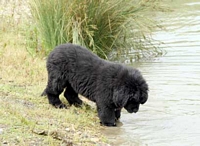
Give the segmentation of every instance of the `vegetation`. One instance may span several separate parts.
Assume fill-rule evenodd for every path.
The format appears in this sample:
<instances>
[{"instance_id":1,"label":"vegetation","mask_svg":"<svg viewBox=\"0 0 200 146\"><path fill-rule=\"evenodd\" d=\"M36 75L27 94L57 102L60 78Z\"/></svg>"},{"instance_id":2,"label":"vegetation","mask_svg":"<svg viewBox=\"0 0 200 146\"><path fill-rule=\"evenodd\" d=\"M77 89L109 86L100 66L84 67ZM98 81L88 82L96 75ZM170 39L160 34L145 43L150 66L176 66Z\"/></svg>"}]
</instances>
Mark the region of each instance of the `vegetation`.
<instances>
[{"instance_id":1,"label":"vegetation","mask_svg":"<svg viewBox=\"0 0 200 146\"><path fill-rule=\"evenodd\" d=\"M48 145L52 146L59 145L65 145L69 146L74 145L86 146L101 145L109 145L107 139L99 132L105 128L105 127L100 126L95 107L85 106L78 108L70 107L62 95L62 100L68 107L68 109L56 109L48 104L48 100L44 97L39 97L45 87L47 80L46 63L46 59L42 57L32 57L26 50L27 35L26 31L30 33L29 29L33 30L32 26L26 26L27 21L26 9L24 6L26 4L26 0L17 0L9 2L5 1L0 1L0 17L2 21L0 23L0 95L0 145L18 145L22 146L33 145Z\"/></svg>"},{"instance_id":2,"label":"vegetation","mask_svg":"<svg viewBox=\"0 0 200 146\"><path fill-rule=\"evenodd\" d=\"M45 66L45 60L40 58L32 58L27 52L24 43L24 37L19 36L12 32L7 32L0 35L1 40L0 45L0 117L0 145L18 145L22 146L33 145L65 145L69 146L74 145L87 146L100 145L104 145L108 142L100 132L100 130L105 128L100 126L96 111L94 107L86 106L79 108L70 107L62 95L61 97L64 103L68 105L68 109L56 109L48 104L48 100L44 97L39 97L46 85L47 77Z\"/></svg>"},{"instance_id":3,"label":"vegetation","mask_svg":"<svg viewBox=\"0 0 200 146\"><path fill-rule=\"evenodd\" d=\"M123 54L127 55L130 50L134 51L134 52L137 57L141 55L141 51L145 51L147 48L150 53L160 53L157 47L154 46L151 42L151 33L153 28L158 27L153 20L149 19L147 14L147 10L151 11L159 6L157 0L149 0L151 1L141 0L138 1L132 0L62 0L31 0L30 5L32 15L37 28L38 38L36 39L41 40L40 45L39 43L41 53L49 53L56 45L68 42L81 45L86 47L90 49L95 53L101 57L108 59L108 54L113 58ZM114 53L110 54L114 49Z\"/></svg>"},{"instance_id":4,"label":"vegetation","mask_svg":"<svg viewBox=\"0 0 200 146\"><path fill-rule=\"evenodd\" d=\"M78 108L70 107L66 110L56 109L49 105L46 98L39 97L46 85L47 75L45 65L45 55L56 45L60 43L69 42L80 44L89 48L103 58L107 58L111 50L115 49L114 57L132 47L136 50L139 49L144 50L145 43L149 42L151 30L155 27L154 23L145 16L148 9L152 9L153 5L157 5L155 0L146 2L134 3L130 0L126 1L119 0L117 2L113 0L105 1L68 0L63 4L64 0L57 1L53 0L46 1L44 0L30 0L31 12L28 7L29 5L26 0L1 0L0 3L0 88L0 145L82 145L107 145L108 141L99 131L105 127L99 127L99 121L97 114L93 108L84 105L82 109ZM149 52L157 52L157 50L153 50L151 46ZM39 54L41 54L41 57L34 57Z\"/></svg>"}]
</instances>

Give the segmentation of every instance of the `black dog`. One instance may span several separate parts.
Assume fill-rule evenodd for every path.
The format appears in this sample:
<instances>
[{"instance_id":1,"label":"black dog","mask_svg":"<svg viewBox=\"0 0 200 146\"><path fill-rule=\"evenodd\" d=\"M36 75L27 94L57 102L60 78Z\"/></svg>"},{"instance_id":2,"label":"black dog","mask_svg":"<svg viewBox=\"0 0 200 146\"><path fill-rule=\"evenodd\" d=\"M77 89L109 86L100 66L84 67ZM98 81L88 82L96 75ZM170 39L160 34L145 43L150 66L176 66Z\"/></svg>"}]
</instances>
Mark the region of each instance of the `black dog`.
<instances>
[{"instance_id":1,"label":"black dog","mask_svg":"<svg viewBox=\"0 0 200 146\"><path fill-rule=\"evenodd\" d=\"M56 107L61 108L67 107L60 101L59 96L65 88L64 96L68 101L70 105L80 106L82 104L82 100L79 99L78 94L80 94L86 97L90 100L96 103L97 107L98 115L100 119L102 125L111 126L115 126L115 120L120 118L121 109L124 107L129 113L138 112L140 104L144 104L148 98L148 86L146 82L139 71L136 69L124 66L125 65L110 62L102 59L85 48L76 45L70 44L62 44L64 45L57 46L50 54L47 61L48 81L47 87L43 93L47 95L49 103Z\"/></svg>"}]
</instances>

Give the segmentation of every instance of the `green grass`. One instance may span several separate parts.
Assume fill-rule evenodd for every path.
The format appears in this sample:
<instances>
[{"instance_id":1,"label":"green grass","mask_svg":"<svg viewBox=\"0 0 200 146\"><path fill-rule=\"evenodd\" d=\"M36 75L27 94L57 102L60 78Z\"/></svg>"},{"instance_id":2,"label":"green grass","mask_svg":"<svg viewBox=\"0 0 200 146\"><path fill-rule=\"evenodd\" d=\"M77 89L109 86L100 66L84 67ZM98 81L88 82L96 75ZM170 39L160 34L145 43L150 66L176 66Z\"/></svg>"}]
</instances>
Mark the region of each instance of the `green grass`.
<instances>
[{"instance_id":1,"label":"green grass","mask_svg":"<svg viewBox=\"0 0 200 146\"><path fill-rule=\"evenodd\" d=\"M28 145L71 145L99 145L107 141L99 131L104 127L100 127L99 120L96 112L93 108L89 109L85 107L79 109L70 106L67 110L56 109L49 105L47 98L39 97L45 87L47 82L46 59L33 57L26 51L26 38L23 34L25 29L22 24L17 25L13 20L16 13L7 13L7 15L1 15L2 20L0 30L0 106L0 131L1 129L0 138L0 144L27 146ZM66 100L61 96L62 100L67 104Z\"/></svg>"},{"instance_id":2,"label":"green grass","mask_svg":"<svg viewBox=\"0 0 200 146\"><path fill-rule=\"evenodd\" d=\"M39 42L40 46L39 52L42 52L42 54L47 54L57 45L64 43L69 42L83 46L87 47L99 56L106 59L110 56L110 52L116 52L112 54L112 58L118 58L119 55L126 54L131 50L138 52L142 52L143 51L152 53L153 52L160 53L161 51L151 43L151 34L152 30L158 27L153 20L149 17L148 12L151 12L155 9L160 6L157 0L144 1L142 0L138 1L132 0L105 0L99 0L101 1L93 0L58 0L31 0L30 3L31 12L33 17L33 25L35 25ZM141 53L135 53L136 56L141 55Z\"/></svg>"},{"instance_id":3,"label":"green grass","mask_svg":"<svg viewBox=\"0 0 200 146\"><path fill-rule=\"evenodd\" d=\"M42 57L35 57L27 51L27 41L32 44L31 39L34 38L31 34L32 30L34 31L34 25L27 25L29 20L27 15L28 13L26 0L14 0L9 2L5 1L2 1L0 7L0 17L2 21L0 23L0 95L0 145L18 145L22 146L33 145L48 145L52 146L59 145L101 145L108 142L106 138L100 132L100 130L106 128L100 126L98 117L95 109L84 106L81 108L70 107L62 94L61 99L68 107L68 109L56 109L49 104L46 97L41 97L40 95L43 91L46 85L47 80L46 63L46 59Z\"/></svg>"},{"instance_id":4,"label":"green grass","mask_svg":"<svg viewBox=\"0 0 200 146\"><path fill-rule=\"evenodd\" d=\"M132 5L125 5L124 1L120 0L116 2L115 0L101 2L93 1L88 5L87 1L69 0L63 5L60 3L64 0L56 1L51 0L47 1L41 0L41 3L46 2L44 8L44 4L36 8L44 10L43 23L36 23L32 17L31 13L28 8L28 4L26 0L13 0L9 1L1 1L0 4L0 58L0 145L18 145L22 146L33 145L84 145L105 145L108 141L100 131L105 128L100 126L95 108L88 108L88 106L83 106L83 108L78 108L70 107L61 94L62 101L68 106L68 109L56 109L49 105L46 97L39 97L47 83L46 60L44 56L56 45L68 41L74 43L80 44L89 48L105 59L111 50L115 48L115 53L119 54L127 49L126 43L135 49L140 45L139 49L143 49L143 43L140 43L143 37L147 39L151 31L148 27L153 28L153 22L145 17L145 13L140 12L138 6ZM138 31L133 33L123 29L126 27L130 29L133 25L135 29L139 28L143 31ZM141 6L145 4L145 12L153 6L147 6L148 3L143 3ZM53 6L51 14L46 10L47 6ZM129 18L135 18L132 20L127 19L130 15L134 15ZM33 55L38 55L38 53L42 53L42 57ZM35 13L34 17L37 18L40 16ZM68 5L67 10L62 7ZM132 11L138 12L136 16ZM134 20L134 23L128 23ZM58 13L54 13L57 9ZM80 3L77 5L74 3ZM38 0L33 1L38 2Z\"/></svg>"},{"instance_id":5,"label":"green grass","mask_svg":"<svg viewBox=\"0 0 200 146\"><path fill-rule=\"evenodd\" d=\"M105 128L100 126L98 117L95 108L88 108L88 106L84 106L81 108L70 107L62 95L61 96L62 101L68 106L68 109L56 109L47 103L48 101L46 97L41 97L40 95L45 87L47 80L47 74L45 66L46 59L40 58L33 58L26 50L23 37L12 32L5 32L0 35L1 39L0 46L1 53L0 54L0 106L0 129L4 131L0 135L0 144L27 146L28 145L69 145L100 145L108 142L100 132L100 129ZM12 40L14 41L7 41Z\"/></svg>"}]
</instances>

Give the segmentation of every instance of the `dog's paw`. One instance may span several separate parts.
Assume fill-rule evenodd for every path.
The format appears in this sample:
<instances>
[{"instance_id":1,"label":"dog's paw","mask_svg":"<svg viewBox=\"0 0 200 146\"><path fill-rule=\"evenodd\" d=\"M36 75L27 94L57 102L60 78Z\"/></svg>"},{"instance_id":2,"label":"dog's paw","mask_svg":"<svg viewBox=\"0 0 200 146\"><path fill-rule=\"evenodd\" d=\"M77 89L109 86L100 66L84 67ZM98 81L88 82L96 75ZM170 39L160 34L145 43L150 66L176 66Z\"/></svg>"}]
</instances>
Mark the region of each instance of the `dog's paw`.
<instances>
[{"instance_id":1,"label":"dog's paw","mask_svg":"<svg viewBox=\"0 0 200 146\"><path fill-rule=\"evenodd\" d=\"M120 117L118 119L116 116L115 120L116 122L119 121Z\"/></svg>"},{"instance_id":2,"label":"dog's paw","mask_svg":"<svg viewBox=\"0 0 200 146\"><path fill-rule=\"evenodd\" d=\"M117 126L116 123L106 123L100 122L101 127L102 126L115 127Z\"/></svg>"},{"instance_id":3,"label":"dog's paw","mask_svg":"<svg viewBox=\"0 0 200 146\"><path fill-rule=\"evenodd\" d=\"M64 104L62 103L58 105L54 105L55 108L63 109L67 109L67 106Z\"/></svg>"},{"instance_id":4,"label":"dog's paw","mask_svg":"<svg viewBox=\"0 0 200 146\"><path fill-rule=\"evenodd\" d=\"M82 102L77 102L73 103L74 106L79 108L82 107L83 103L82 105Z\"/></svg>"}]
</instances>

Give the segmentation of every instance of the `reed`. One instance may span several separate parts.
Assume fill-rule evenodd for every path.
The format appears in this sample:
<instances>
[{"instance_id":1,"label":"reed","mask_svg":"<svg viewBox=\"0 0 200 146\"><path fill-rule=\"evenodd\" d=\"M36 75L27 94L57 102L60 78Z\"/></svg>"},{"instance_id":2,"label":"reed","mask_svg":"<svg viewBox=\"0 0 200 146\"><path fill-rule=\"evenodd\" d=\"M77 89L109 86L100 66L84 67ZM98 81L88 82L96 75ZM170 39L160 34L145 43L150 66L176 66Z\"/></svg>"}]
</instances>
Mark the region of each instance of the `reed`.
<instances>
[{"instance_id":1,"label":"reed","mask_svg":"<svg viewBox=\"0 0 200 146\"><path fill-rule=\"evenodd\" d=\"M30 5L32 15L38 29L37 29L41 45L40 51L48 54L56 45L68 42L81 45L88 48L101 57L107 59L109 55L113 58L122 54L126 54L131 50L139 50L158 51L154 45L147 47L147 43L151 37L151 32L156 26L152 20L145 16L146 11L155 7L156 0L145 1L143 0L138 1L130 0L84 0L31 0ZM116 52L110 55L112 51Z\"/></svg>"}]
</instances>

